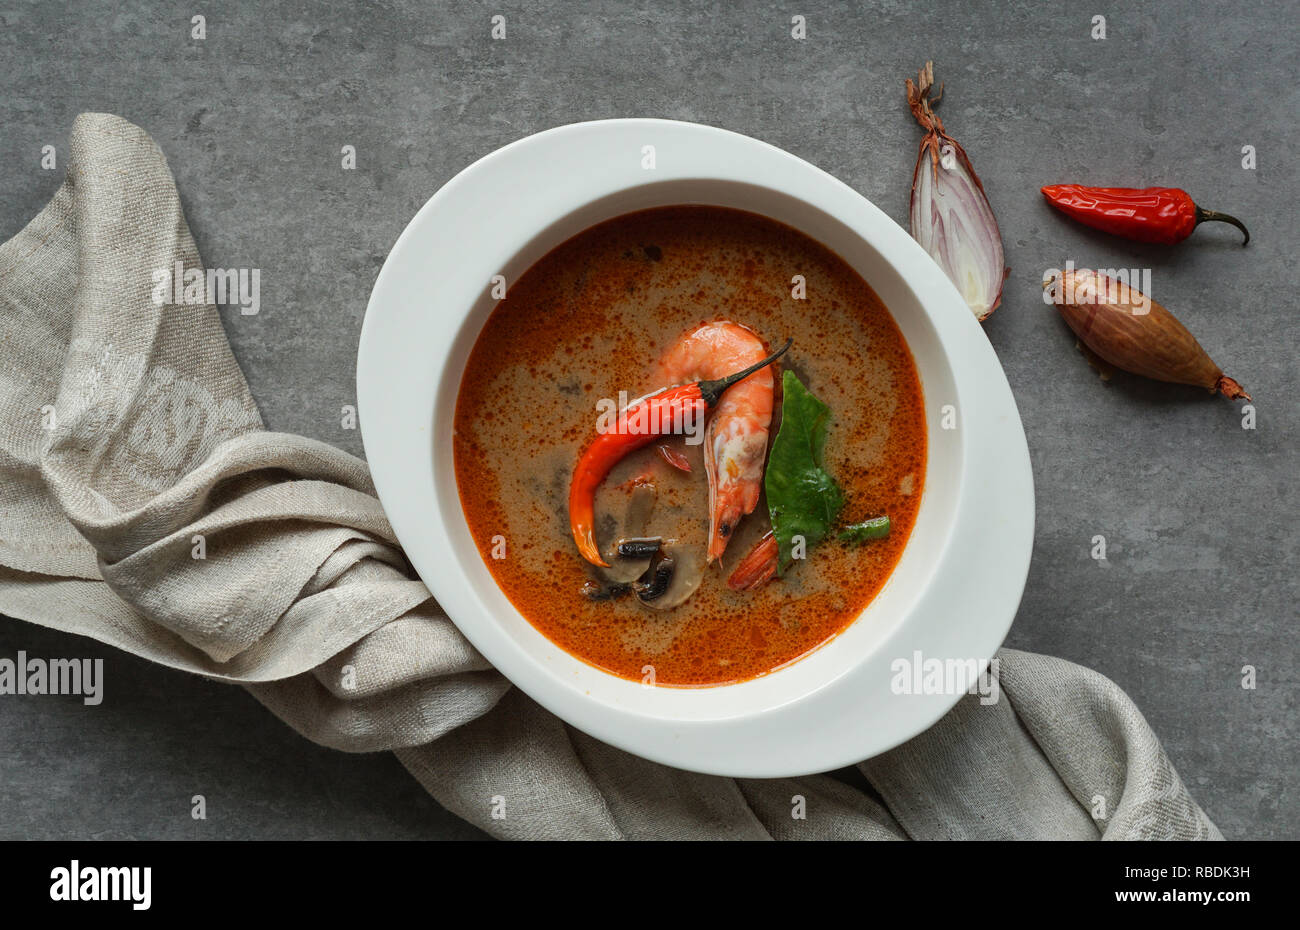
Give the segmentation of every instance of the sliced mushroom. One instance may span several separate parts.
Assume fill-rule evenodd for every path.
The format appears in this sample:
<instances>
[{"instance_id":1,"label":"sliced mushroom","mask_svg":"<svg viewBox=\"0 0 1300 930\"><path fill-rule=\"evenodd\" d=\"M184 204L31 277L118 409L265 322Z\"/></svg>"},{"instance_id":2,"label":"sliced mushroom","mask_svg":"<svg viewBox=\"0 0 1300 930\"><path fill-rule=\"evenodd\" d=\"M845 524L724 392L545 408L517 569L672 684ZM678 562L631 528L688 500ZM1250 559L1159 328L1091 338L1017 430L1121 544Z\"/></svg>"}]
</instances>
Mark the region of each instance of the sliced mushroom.
<instances>
[{"instance_id":1,"label":"sliced mushroom","mask_svg":"<svg viewBox=\"0 0 1300 930\"><path fill-rule=\"evenodd\" d=\"M667 593L674 575L675 561L671 556L665 556L657 561L634 586L638 599L648 604L662 597Z\"/></svg>"},{"instance_id":2,"label":"sliced mushroom","mask_svg":"<svg viewBox=\"0 0 1300 930\"><path fill-rule=\"evenodd\" d=\"M704 552L701 547L681 544L669 541L661 549L662 555L633 588L639 601L645 606L658 610L668 610L678 607L691 597L702 583L705 564Z\"/></svg>"},{"instance_id":3,"label":"sliced mushroom","mask_svg":"<svg viewBox=\"0 0 1300 930\"><path fill-rule=\"evenodd\" d=\"M609 581L615 583L628 584L637 580L647 573L660 549L662 540L658 538L635 537L622 539L603 554L608 566L600 569L600 574Z\"/></svg>"},{"instance_id":4,"label":"sliced mushroom","mask_svg":"<svg viewBox=\"0 0 1300 930\"><path fill-rule=\"evenodd\" d=\"M617 543L601 554L609 566L601 570L601 575L613 583L628 584L638 579L650 569L652 560L659 549L660 539L644 537L645 531L656 502L657 494L655 486L649 482L636 484L632 489L622 527L622 535Z\"/></svg>"},{"instance_id":5,"label":"sliced mushroom","mask_svg":"<svg viewBox=\"0 0 1300 930\"><path fill-rule=\"evenodd\" d=\"M632 489L624 520L624 531L627 536L643 536L657 501L657 493L656 486L649 481L636 483Z\"/></svg>"}]
</instances>

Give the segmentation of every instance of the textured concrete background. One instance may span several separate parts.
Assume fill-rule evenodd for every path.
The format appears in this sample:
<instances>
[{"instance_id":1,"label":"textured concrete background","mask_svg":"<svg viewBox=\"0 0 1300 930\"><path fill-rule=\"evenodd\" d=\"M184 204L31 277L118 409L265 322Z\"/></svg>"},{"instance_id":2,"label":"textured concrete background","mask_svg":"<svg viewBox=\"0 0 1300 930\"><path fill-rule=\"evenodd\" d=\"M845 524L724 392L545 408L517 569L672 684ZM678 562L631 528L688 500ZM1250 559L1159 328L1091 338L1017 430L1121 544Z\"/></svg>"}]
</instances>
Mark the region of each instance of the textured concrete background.
<instances>
[{"instance_id":1,"label":"textured concrete background","mask_svg":"<svg viewBox=\"0 0 1300 930\"><path fill-rule=\"evenodd\" d=\"M940 112L981 173L1002 227L1012 273L1003 304L986 326L1020 404L1038 487L1037 539L1027 592L1008 644L1094 666L1126 688L1164 741L1182 777L1227 836L1240 839L1300 836L1296 646L1296 309L1295 305L1297 56L1293 4L1185 2L1154 9L1104 0L1074 8L1055 2L801 2L789 5L590 4L377 2L362 6L287 4L0 4L0 236L10 237L44 206L63 176L39 167L42 146L64 147L75 114L111 110L145 127L166 151L207 264L262 269L262 312L253 317L222 309L230 339L271 429L304 433L362 453L358 432L340 429L340 407L353 402L355 345L369 290L388 249L416 209L457 171L499 146L541 129L588 118L654 116L699 121L757 136L827 169L903 222L919 131L906 110L902 82L930 57L949 92ZM68 697L0 697L0 837L464 837L478 834L436 806L390 756L345 756L302 740L241 690L189 678L74 638L7 620L0 623L0 654L104 657L108 698L96 709ZM1188 389L1120 377L1104 386L1075 351L1073 338L1039 296L1042 271L1072 259L1081 265L1152 268L1154 294L1257 399L1258 429L1244 431L1237 405ZM1205 205L1244 217L1255 238L1246 250L1230 227L1205 227L1179 248L1140 247L1090 232L1048 211L1037 187L1055 182L1183 186ZM189 818L190 796L207 796L208 821ZM207 14L207 40L190 39L190 16ZM790 38L791 14L807 16L807 40ZM357 171L340 170L341 146L357 147ZM507 39L490 40L490 17L506 15ZM1095 534L1107 537L1108 561L1089 558ZM1090 38L1094 14L1106 16L1106 40ZM1258 668L1258 689L1241 688L1241 669ZM1258 168L1242 168L1245 145L1255 146Z\"/></svg>"}]
</instances>

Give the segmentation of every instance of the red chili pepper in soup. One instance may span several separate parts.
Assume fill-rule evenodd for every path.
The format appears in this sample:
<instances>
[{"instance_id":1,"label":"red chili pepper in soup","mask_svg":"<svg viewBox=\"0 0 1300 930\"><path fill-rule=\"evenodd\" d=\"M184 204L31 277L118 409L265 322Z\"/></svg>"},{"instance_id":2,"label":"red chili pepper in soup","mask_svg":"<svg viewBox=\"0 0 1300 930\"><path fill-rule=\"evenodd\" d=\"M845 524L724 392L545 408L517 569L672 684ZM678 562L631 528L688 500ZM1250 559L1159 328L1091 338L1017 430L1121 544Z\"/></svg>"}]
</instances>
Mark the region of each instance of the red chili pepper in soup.
<instances>
[{"instance_id":1,"label":"red chili pepper in soup","mask_svg":"<svg viewBox=\"0 0 1300 930\"><path fill-rule=\"evenodd\" d=\"M1041 187L1042 193L1051 205L1087 226L1134 240L1163 244L1175 244L1187 238L1200 223L1210 221L1228 222L1245 233L1244 245L1249 242L1250 234L1241 221L1229 215L1199 208L1185 191L1180 189L1155 187L1142 189L1085 187L1071 183Z\"/></svg>"}]
</instances>

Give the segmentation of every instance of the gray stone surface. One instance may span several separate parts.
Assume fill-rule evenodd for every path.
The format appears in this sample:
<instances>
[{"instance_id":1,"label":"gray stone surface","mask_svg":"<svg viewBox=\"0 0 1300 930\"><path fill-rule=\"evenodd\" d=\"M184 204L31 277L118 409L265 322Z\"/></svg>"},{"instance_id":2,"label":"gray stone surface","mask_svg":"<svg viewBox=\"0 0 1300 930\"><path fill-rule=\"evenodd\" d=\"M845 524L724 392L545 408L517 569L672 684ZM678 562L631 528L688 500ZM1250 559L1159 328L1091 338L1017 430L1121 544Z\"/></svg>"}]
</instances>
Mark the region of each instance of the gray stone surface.
<instances>
[{"instance_id":1,"label":"gray stone surface","mask_svg":"<svg viewBox=\"0 0 1300 930\"><path fill-rule=\"evenodd\" d=\"M388 249L416 209L456 172L492 149L540 129L593 117L654 116L699 121L754 135L822 166L903 222L919 131L905 108L901 82L930 57L949 92L941 111L949 129L968 149L999 216L1012 270L1003 305L986 326L1020 404L1038 487L1037 541L1026 595L1008 644L1085 663L1114 678L1146 713L1194 793L1229 838L1293 838L1300 834L1296 707L1296 309L1295 305L1297 56L1293 4L1186 2L1136 10L1126 4L894 2L767 4L427 4L407 0L360 5L65 3L0 4L0 237L12 235L47 202L63 173L39 169L42 145L63 146L78 111L113 111L147 128L167 153L203 255L210 265L262 269L262 313L222 310L231 341L271 428L308 434L362 453L358 432L340 429L340 407L353 402L355 346L370 287ZM196 680L68 636L7 620L0 624L0 655L103 656L109 696L98 709L69 698L0 697L0 837L440 837L477 835L428 799L390 756L347 756L314 746L290 731L241 690ZM1073 338L1039 296L1042 271L1066 262L1153 269L1154 293L1257 398L1258 429L1243 431L1237 405L1190 390L1121 376L1103 385L1075 351ZM1136 246L1076 227L1044 206L1037 187L1055 182L1182 186L1207 205L1243 216L1255 237L1245 250L1230 227L1205 227L1178 249ZM191 12L207 14L207 40L190 40ZM790 39L790 14L807 15L808 39ZM340 147L357 146L358 170L340 170ZM209 820L190 819L190 797L205 794ZM489 18L506 15L507 39L491 41ZM1088 556L1096 534L1109 541L1105 564ZM1107 39L1090 38L1092 15L1107 16ZM1258 689L1241 688L1242 666L1258 668ZM1256 147L1258 168L1242 169L1244 145Z\"/></svg>"}]
</instances>

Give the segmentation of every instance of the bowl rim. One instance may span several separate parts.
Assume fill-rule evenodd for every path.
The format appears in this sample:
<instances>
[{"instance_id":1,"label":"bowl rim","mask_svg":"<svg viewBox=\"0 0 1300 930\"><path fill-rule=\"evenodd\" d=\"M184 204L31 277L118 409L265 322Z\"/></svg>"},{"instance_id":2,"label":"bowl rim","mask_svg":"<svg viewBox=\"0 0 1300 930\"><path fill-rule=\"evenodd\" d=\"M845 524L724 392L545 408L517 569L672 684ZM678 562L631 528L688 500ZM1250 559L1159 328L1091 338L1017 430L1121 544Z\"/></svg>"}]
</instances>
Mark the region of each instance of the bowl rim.
<instances>
[{"instance_id":1,"label":"bowl rim","mask_svg":"<svg viewBox=\"0 0 1300 930\"><path fill-rule=\"evenodd\" d=\"M362 436L378 496L410 561L448 616L485 658L533 699L575 727L603 741L655 761L693 771L744 777L784 777L834 769L877 755L928 729L960 699L961 693L911 695L903 702L889 691L883 664L890 656L922 654L988 662L1010 628L1024 588L1032 549L1034 502L1028 448L1014 399L993 348L956 290L919 245L870 201L806 161L756 139L702 124L635 118L574 123L546 130L505 145L459 172L425 203L395 242L375 282L362 327L357 364L357 404ZM596 699L563 658L544 662L521 646L464 572L449 570L445 553L457 551L450 525L463 520L454 472L439 476L435 461L437 406L445 401L448 361L490 278L467 280L473 257L487 250L509 258L568 216L612 193L671 181L746 182L800 200L832 217L873 248L909 289L936 332L956 387L963 440L954 520L926 589L915 593L907 616L871 656L863 656L843 673L778 706L745 706L743 700L703 720L666 716L600 691ZM611 152L638 152L638 142L656 146L653 175L611 163ZM410 310L436 281L450 320ZM486 230L476 211L497 209L523 218L517 228ZM641 688L572 658L551 644L570 661L631 688ZM742 693L749 682L702 691ZM657 693L700 694L692 689L651 688ZM456 507L445 503L448 484Z\"/></svg>"}]
</instances>

